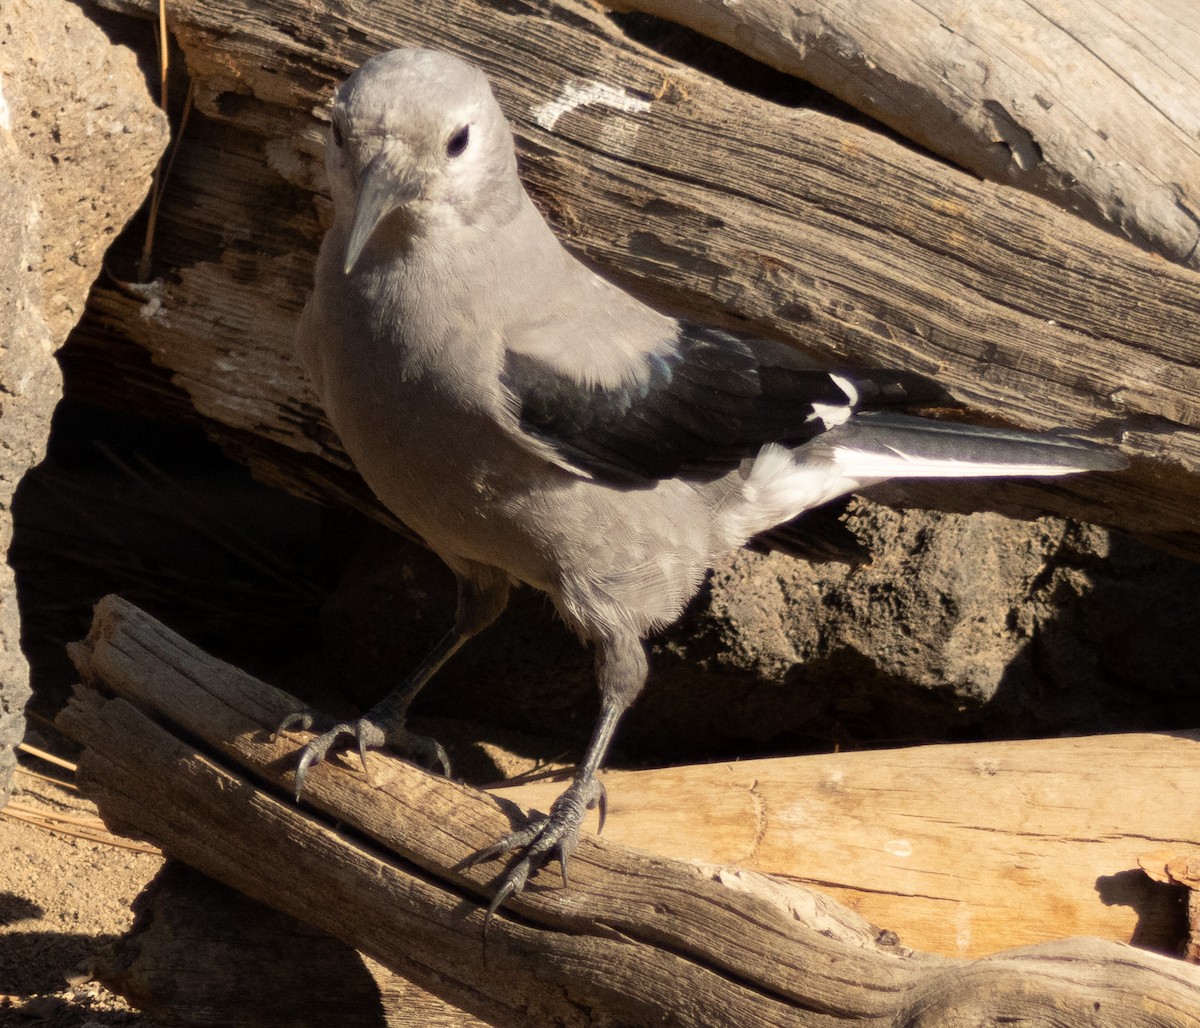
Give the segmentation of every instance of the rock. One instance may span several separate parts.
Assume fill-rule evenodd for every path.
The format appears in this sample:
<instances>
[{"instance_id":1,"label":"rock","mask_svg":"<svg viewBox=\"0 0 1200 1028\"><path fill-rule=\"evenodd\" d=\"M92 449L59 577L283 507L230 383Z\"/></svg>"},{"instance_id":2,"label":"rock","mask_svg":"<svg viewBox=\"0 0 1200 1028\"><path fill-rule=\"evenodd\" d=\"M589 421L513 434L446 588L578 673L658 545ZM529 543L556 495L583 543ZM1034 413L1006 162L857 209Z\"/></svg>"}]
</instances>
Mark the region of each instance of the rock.
<instances>
[{"instance_id":1,"label":"rock","mask_svg":"<svg viewBox=\"0 0 1200 1028\"><path fill-rule=\"evenodd\" d=\"M1200 594L1200 566L1184 563L1131 540L1055 517L1020 522L994 513L963 515L891 508L861 500L848 521L876 558L860 569L740 551L722 561L682 622L655 642L650 683L619 733L618 746L628 757L665 762L869 743L1184 727L1200 720L1194 668L1200 665L1200 645L1183 614ZM590 731L596 703L590 656L556 619L547 601L526 589L498 625L467 645L423 695L414 711L483 720L554 736L578 747ZM331 670L359 704L368 704L387 691L451 622L454 582L435 557L381 528L367 529L323 613Z\"/></svg>"},{"instance_id":2,"label":"rock","mask_svg":"<svg viewBox=\"0 0 1200 1028\"><path fill-rule=\"evenodd\" d=\"M860 569L792 561L779 555L736 554L715 571L708 602L695 613L697 638L708 640L707 670L719 678L754 676L762 687L735 691L716 729L776 744L798 734L833 744L873 740L903 743L947 739L1184 727L1197 721L1196 666L1200 648L1179 612L1179 598L1200 596L1200 569L1121 536L1054 517L1022 522L991 513L964 515L894 510L862 501L849 521L877 558Z\"/></svg>"},{"instance_id":3,"label":"rock","mask_svg":"<svg viewBox=\"0 0 1200 1028\"><path fill-rule=\"evenodd\" d=\"M82 314L90 286L100 272L104 252L147 195L153 170L169 138L166 119L153 103L133 52L114 45L79 8L65 0L15 0L4 7L0 40L0 233L11 249L0 271L0 337L5 353L0 369L0 549L7 552L12 535L11 504L20 477L43 457L54 407L61 394L61 378L54 354ZM7 797L28 687L12 571L6 566L0 569L0 805Z\"/></svg>"}]
</instances>

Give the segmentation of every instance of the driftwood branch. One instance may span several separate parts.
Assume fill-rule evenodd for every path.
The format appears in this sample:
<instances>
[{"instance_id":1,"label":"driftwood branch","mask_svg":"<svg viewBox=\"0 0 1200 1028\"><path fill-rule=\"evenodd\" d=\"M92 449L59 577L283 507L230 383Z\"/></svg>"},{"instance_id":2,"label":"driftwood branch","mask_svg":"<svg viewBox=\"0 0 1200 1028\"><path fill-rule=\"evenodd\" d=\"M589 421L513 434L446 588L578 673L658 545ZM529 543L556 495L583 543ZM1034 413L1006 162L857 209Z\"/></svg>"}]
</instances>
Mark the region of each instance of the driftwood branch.
<instances>
[{"instance_id":1,"label":"driftwood branch","mask_svg":"<svg viewBox=\"0 0 1200 1028\"><path fill-rule=\"evenodd\" d=\"M1200 11L1187 0L1141 0L1135 7L994 0L962 5L949 0L898 3L893 0L836 0L815 6L790 0L612 0L613 7L638 10L687 25L780 70L808 80L916 142L987 179L1016 186L1045 197L1179 263L1200 268L1200 93L1195 55L1200 36Z\"/></svg>"},{"instance_id":2,"label":"driftwood branch","mask_svg":"<svg viewBox=\"0 0 1200 1028\"><path fill-rule=\"evenodd\" d=\"M167 852L264 902L337 936L423 987L495 1023L831 1025L855 1018L881 1024L942 1025L985 1022L999 1015L1031 1024L1200 1025L1200 972L1179 962L1091 938L1020 949L970 964L910 953L846 910L808 891L742 875L731 888L729 876L585 837L574 856L570 889L544 871L532 889L504 908L484 935L482 907L494 869L454 870L463 858L512 823L497 800L392 759L370 756L370 779L332 763L313 769L303 810L281 795L291 784L296 739L271 740L266 729L297 704L293 699L196 649L135 608L111 596L100 603L91 634L72 654L86 682L59 722L85 745L80 778L108 821L154 838Z\"/></svg>"},{"instance_id":3,"label":"driftwood branch","mask_svg":"<svg viewBox=\"0 0 1200 1028\"><path fill-rule=\"evenodd\" d=\"M873 131L812 110L786 108L736 90L629 40L600 11L569 1L494 6L475 0L436 0L415 6L350 1L335 6L180 0L171 5L172 28L195 80L197 104L159 222L160 278L139 297L113 289L97 291L89 345L112 352L95 329L116 327L152 354L221 437L269 479L311 495L351 496L329 469L346 465L292 356L292 326L306 294L321 229L321 154L326 106L334 85L364 59L389 47L419 43L459 52L487 70L517 131L526 180L566 240L631 288L663 307L790 339L831 361L904 366L938 378L971 409L1036 429L1065 424L1119 440L1135 465L1120 476L1084 476L1052 487L1003 488L1007 508L1051 510L1122 528L1196 555L1200 549L1200 291L1196 274L1145 252L1036 197L972 178ZM132 384L146 381L146 368L117 363ZM151 0L120 0L119 9L150 13ZM86 365L111 380L115 361L100 359Z\"/></svg>"}]
</instances>

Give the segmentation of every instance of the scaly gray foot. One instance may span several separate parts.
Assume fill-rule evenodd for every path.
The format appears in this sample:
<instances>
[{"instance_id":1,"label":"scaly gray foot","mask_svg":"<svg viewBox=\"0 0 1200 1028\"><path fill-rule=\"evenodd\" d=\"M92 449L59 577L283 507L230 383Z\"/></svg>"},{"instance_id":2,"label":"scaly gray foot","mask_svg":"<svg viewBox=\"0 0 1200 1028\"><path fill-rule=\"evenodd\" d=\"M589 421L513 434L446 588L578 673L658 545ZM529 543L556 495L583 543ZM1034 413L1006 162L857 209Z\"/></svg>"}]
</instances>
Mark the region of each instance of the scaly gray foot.
<instances>
[{"instance_id":1,"label":"scaly gray foot","mask_svg":"<svg viewBox=\"0 0 1200 1028\"><path fill-rule=\"evenodd\" d=\"M484 930L496 910L509 898L523 891L531 875L552 859L558 858L564 888L568 885L567 862L578 842L581 826L587 810L599 806L599 830L603 827L606 810L606 794L603 786L593 775L583 779L577 779L552 805L549 816L538 817L523 828L474 853L461 864L464 868L487 862L514 850L523 850L518 860L497 879L498 889L485 915Z\"/></svg>"},{"instance_id":2,"label":"scaly gray foot","mask_svg":"<svg viewBox=\"0 0 1200 1028\"><path fill-rule=\"evenodd\" d=\"M444 748L435 740L408 731L403 724L386 727L368 715L354 721L336 722L326 715L312 711L297 711L285 717L276 730L275 735L292 730L317 731L321 733L302 748L297 768L295 783L295 798L299 800L309 767L321 762L351 740L355 740L365 772L367 750L386 747L431 770L438 771L450 778L450 764Z\"/></svg>"}]
</instances>

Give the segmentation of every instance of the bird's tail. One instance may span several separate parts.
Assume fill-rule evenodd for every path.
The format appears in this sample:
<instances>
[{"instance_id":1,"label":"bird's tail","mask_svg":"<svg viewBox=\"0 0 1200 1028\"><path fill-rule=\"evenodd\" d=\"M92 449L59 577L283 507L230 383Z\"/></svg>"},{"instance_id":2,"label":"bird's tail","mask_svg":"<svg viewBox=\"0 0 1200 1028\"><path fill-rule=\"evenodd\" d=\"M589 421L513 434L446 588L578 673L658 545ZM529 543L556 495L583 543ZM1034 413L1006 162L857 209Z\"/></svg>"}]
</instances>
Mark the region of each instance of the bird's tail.
<instances>
[{"instance_id":1,"label":"bird's tail","mask_svg":"<svg viewBox=\"0 0 1200 1028\"><path fill-rule=\"evenodd\" d=\"M1054 476L1089 471L1118 471L1129 464L1121 453L1058 432L1038 433L973 426L888 412L859 413L810 442L790 450L778 445L765 446L754 460L739 494L743 503L728 506L722 528L734 545L802 517L804 513L845 495L892 479ZM772 539L762 539L763 545L772 546Z\"/></svg>"},{"instance_id":2,"label":"bird's tail","mask_svg":"<svg viewBox=\"0 0 1200 1028\"><path fill-rule=\"evenodd\" d=\"M1122 453L1060 433L1037 433L981 427L885 412L862 413L826 435L823 440L831 448L834 461L850 476L864 481L902 478L1053 476L1088 471L1117 471L1129 465Z\"/></svg>"}]
</instances>

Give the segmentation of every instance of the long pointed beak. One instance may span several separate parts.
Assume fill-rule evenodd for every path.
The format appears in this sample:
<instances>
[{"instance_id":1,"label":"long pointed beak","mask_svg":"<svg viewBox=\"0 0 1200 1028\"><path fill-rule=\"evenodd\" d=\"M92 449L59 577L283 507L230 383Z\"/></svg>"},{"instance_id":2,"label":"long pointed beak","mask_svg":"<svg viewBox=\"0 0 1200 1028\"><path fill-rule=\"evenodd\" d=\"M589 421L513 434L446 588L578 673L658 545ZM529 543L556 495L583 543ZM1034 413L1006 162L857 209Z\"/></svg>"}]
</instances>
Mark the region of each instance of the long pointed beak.
<instances>
[{"instance_id":1,"label":"long pointed beak","mask_svg":"<svg viewBox=\"0 0 1200 1028\"><path fill-rule=\"evenodd\" d=\"M359 179L357 200L344 263L344 273L348 275L352 272L368 242L378 226L389 214L420 196L422 184L420 176L414 172L404 175L397 175L384 163L385 153L381 152L368 165Z\"/></svg>"}]
</instances>

